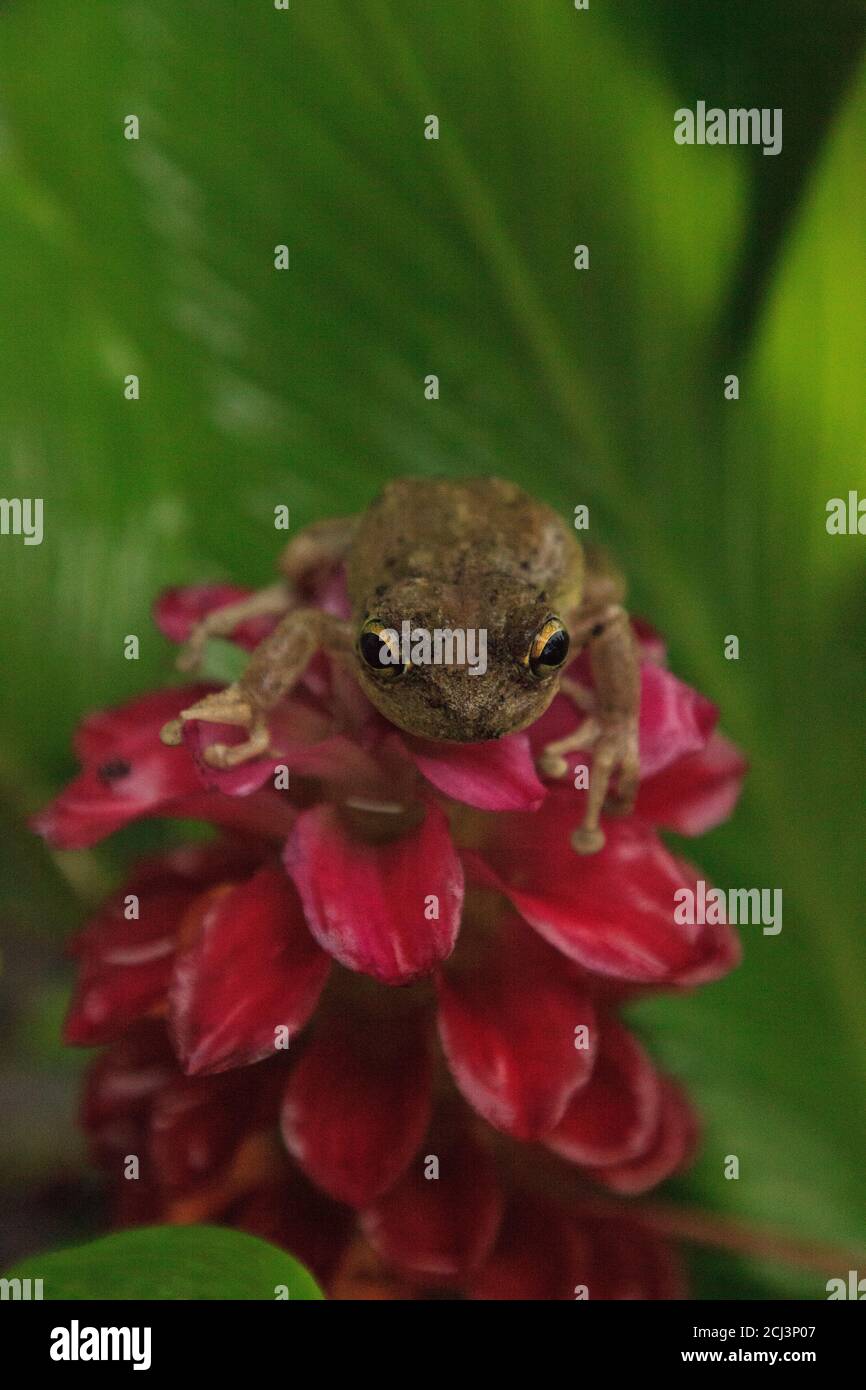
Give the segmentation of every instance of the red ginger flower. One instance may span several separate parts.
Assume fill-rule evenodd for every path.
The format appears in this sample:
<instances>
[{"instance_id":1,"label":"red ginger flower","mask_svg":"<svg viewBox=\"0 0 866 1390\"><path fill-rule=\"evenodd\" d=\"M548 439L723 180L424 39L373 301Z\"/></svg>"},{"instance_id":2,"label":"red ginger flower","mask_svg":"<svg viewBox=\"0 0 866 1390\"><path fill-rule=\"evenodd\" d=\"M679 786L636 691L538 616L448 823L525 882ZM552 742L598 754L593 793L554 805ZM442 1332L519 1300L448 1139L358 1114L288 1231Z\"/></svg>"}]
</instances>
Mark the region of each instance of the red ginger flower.
<instances>
[{"instance_id":1,"label":"red ginger flower","mask_svg":"<svg viewBox=\"0 0 866 1390\"><path fill-rule=\"evenodd\" d=\"M440 1287L475 1297L572 1297L585 1284L591 1297L666 1297L679 1288L672 1255L633 1217L600 1216L589 1197L594 1185L623 1196L644 1192L683 1166L694 1147L696 1126L688 1102L616 1016L617 1005L637 991L699 985L727 973L739 956L729 927L675 924L674 892L695 885L697 872L667 851L657 829L699 834L729 815L745 769L740 753L715 732L715 707L666 671L658 635L637 625L642 654L641 787L633 816L606 824L607 845L595 856L575 857L568 840L582 817L584 792L538 780L533 755L574 718L562 696L528 732L481 745L434 744L395 731L323 657L271 720L272 757L223 773L203 761L204 744L238 737L236 729L190 723L182 748L164 747L158 730L207 687L161 691L86 720L76 743L83 771L35 821L42 835L63 848L90 845L138 817L165 815L210 820L222 837L144 862L76 940L80 975L65 1028L69 1042L112 1045L93 1067L83 1117L97 1157L116 1177L119 1221L219 1219L270 1236L307 1260L337 1297L412 1297ZM242 592L215 586L170 592L157 605L157 623L175 641L185 640L194 621ZM133 1151L144 1158L138 1183L121 1178L122 1158ZM267 619L234 634L249 649L266 634ZM322 604L340 608L341 590L332 582ZM274 773L284 766L290 787L276 791Z\"/></svg>"}]
</instances>

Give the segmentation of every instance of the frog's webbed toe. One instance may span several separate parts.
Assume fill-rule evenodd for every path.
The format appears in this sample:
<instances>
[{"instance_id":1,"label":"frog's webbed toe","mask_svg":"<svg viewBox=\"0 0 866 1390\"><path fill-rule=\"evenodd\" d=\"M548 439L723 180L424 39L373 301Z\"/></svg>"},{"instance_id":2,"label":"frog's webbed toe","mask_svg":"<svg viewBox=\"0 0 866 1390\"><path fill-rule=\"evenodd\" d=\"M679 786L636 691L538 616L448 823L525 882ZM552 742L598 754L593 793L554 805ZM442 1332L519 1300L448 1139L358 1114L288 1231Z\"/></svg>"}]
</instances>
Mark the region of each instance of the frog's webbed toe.
<instances>
[{"instance_id":1,"label":"frog's webbed toe","mask_svg":"<svg viewBox=\"0 0 866 1390\"><path fill-rule=\"evenodd\" d=\"M235 684L208 695L188 708L181 711L179 716L165 725L159 734L163 743L173 746L181 743L184 723L199 720L204 722L233 725L248 730L248 739L235 745L212 744L203 751L204 760L211 766L221 769L233 768L268 752L269 736L266 720L263 715L251 702L240 687Z\"/></svg>"}]
</instances>

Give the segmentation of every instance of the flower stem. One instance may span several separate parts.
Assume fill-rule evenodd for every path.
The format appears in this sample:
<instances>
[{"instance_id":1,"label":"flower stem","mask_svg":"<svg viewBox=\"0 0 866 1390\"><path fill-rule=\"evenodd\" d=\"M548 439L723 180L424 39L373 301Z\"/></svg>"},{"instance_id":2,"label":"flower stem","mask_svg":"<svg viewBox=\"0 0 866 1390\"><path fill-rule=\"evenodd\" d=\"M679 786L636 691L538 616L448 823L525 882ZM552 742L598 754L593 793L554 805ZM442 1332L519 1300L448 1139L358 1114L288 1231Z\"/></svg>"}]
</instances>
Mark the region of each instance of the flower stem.
<instances>
[{"instance_id":1,"label":"flower stem","mask_svg":"<svg viewBox=\"0 0 866 1390\"><path fill-rule=\"evenodd\" d=\"M513 1149L502 1157L510 1162L510 1170L517 1181L531 1190L561 1202L574 1201L580 1212L592 1216L631 1219L659 1236L754 1259L777 1263L834 1277L843 1277L851 1269L866 1269L866 1246L854 1247L808 1238L802 1238L712 1212L661 1201L609 1196L588 1185L578 1173L565 1174L557 1161L537 1155L517 1154Z\"/></svg>"},{"instance_id":2,"label":"flower stem","mask_svg":"<svg viewBox=\"0 0 866 1390\"><path fill-rule=\"evenodd\" d=\"M663 1236L756 1259L765 1260L840 1277L850 1268L863 1267L866 1262L866 1248L858 1250L828 1242L793 1237L777 1231L754 1226L709 1212L657 1202L626 1203L594 1196L583 1202L600 1215L619 1215L630 1214L648 1228Z\"/></svg>"}]
</instances>

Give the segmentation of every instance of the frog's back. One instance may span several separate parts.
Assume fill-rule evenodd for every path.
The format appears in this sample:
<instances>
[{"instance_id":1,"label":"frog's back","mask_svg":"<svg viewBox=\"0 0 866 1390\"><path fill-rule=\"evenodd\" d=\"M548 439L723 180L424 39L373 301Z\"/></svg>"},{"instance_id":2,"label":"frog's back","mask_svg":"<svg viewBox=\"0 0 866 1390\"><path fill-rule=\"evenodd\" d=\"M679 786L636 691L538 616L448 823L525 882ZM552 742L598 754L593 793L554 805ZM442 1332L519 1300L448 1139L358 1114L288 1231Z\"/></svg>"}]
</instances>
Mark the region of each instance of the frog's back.
<instances>
[{"instance_id":1,"label":"frog's back","mask_svg":"<svg viewBox=\"0 0 866 1390\"><path fill-rule=\"evenodd\" d=\"M348 569L349 594L355 603L382 584L391 584L406 578L427 578L457 585L484 581L485 576L506 575L549 593L552 599L579 593L582 574L582 552L574 534L558 514L513 483L493 477L455 481L440 479L405 479L389 482L363 515L354 541Z\"/></svg>"}]
</instances>

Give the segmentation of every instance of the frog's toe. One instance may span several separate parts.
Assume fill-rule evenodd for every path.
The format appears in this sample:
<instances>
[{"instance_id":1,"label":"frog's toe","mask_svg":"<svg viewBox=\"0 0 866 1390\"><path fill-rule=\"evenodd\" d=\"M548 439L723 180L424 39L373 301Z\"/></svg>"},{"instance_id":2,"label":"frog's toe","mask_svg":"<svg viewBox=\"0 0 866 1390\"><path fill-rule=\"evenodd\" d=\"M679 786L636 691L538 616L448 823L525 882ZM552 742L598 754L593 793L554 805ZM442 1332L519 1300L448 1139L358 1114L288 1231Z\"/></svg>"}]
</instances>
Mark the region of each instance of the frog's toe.
<instances>
[{"instance_id":1,"label":"frog's toe","mask_svg":"<svg viewBox=\"0 0 866 1390\"><path fill-rule=\"evenodd\" d=\"M179 718L170 721L165 724L160 731L160 739L163 744L167 746L178 746L182 743L183 724L183 720Z\"/></svg>"},{"instance_id":2,"label":"frog's toe","mask_svg":"<svg viewBox=\"0 0 866 1390\"><path fill-rule=\"evenodd\" d=\"M265 725L255 729L247 740L235 745L229 745L218 743L208 746L204 751L204 760L212 767L219 770L229 770L255 758L263 756L269 749L269 734Z\"/></svg>"},{"instance_id":3,"label":"frog's toe","mask_svg":"<svg viewBox=\"0 0 866 1390\"><path fill-rule=\"evenodd\" d=\"M542 750L537 760L539 770L550 777L561 778L567 774L569 765L565 754L592 747L599 735L599 724L597 718L593 715L586 718L577 729L565 737L547 744Z\"/></svg>"},{"instance_id":4,"label":"frog's toe","mask_svg":"<svg viewBox=\"0 0 866 1390\"><path fill-rule=\"evenodd\" d=\"M583 855L596 853L604 847L605 841L604 831L599 827L594 828L583 826L576 829L571 836L571 846L579 854Z\"/></svg>"},{"instance_id":5,"label":"frog's toe","mask_svg":"<svg viewBox=\"0 0 866 1390\"><path fill-rule=\"evenodd\" d=\"M212 723L222 723L250 728L254 715L253 706L236 684L219 691L212 693L188 708L180 711L180 719L184 721L197 720Z\"/></svg>"},{"instance_id":6,"label":"frog's toe","mask_svg":"<svg viewBox=\"0 0 866 1390\"><path fill-rule=\"evenodd\" d=\"M208 723L221 723L240 727L248 730L252 729L256 716L253 706L238 687L233 685L204 697L193 705L180 711L179 716L165 724L160 731L160 741L169 746L178 746L182 740L184 724L190 721L200 721Z\"/></svg>"},{"instance_id":7,"label":"frog's toe","mask_svg":"<svg viewBox=\"0 0 866 1390\"><path fill-rule=\"evenodd\" d=\"M542 774L552 778L561 778L567 775L568 769L568 763L565 757L555 752L544 751L537 760L537 767Z\"/></svg>"}]
</instances>

